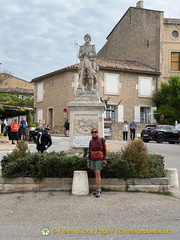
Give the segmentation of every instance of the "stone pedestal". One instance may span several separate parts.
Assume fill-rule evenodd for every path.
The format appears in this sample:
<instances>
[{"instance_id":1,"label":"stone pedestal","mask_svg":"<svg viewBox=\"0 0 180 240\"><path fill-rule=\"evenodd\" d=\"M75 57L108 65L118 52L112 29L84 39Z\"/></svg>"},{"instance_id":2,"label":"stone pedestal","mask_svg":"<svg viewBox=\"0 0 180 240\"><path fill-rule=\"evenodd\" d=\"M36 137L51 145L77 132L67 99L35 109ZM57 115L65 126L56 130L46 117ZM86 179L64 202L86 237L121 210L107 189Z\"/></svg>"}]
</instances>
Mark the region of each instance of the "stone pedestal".
<instances>
[{"instance_id":1,"label":"stone pedestal","mask_svg":"<svg viewBox=\"0 0 180 240\"><path fill-rule=\"evenodd\" d=\"M176 168L167 168L166 171L166 177L168 178L169 182L169 186L172 187L176 187L180 188L179 187L178 172Z\"/></svg>"},{"instance_id":2,"label":"stone pedestal","mask_svg":"<svg viewBox=\"0 0 180 240\"><path fill-rule=\"evenodd\" d=\"M77 92L76 96L74 100L68 104L68 107L70 111L70 125L69 146L69 151L72 153L79 153L79 152L83 153L83 148L80 148L74 147L74 137L83 137L87 136L91 137L91 129L93 128L97 128L99 132L99 136L102 137L104 136L104 119L103 115L105 110L105 104L100 101L98 95L96 91L88 91L84 92L80 89L78 89Z\"/></svg>"},{"instance_id":3,"label":"stone pedestal","mask_svg":"<svg viewBox=\"0 0 180 240\"><path fill-rule=\"evenodd\" d=\"M77 195L85 195L89 194L89 187L87 171L74 171L73 177L72 188L72 194Z\"/></svg>"}]
</instances>

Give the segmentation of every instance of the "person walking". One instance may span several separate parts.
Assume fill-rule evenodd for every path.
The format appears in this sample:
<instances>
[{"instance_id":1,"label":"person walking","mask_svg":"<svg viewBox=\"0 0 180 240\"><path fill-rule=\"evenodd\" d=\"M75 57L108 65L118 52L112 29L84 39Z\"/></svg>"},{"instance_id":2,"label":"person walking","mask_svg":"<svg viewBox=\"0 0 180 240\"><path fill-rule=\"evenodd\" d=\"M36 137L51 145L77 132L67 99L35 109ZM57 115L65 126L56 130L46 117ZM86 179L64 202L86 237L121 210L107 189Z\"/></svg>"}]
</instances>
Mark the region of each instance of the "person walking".
<instances>
[{"instance_id":1,"label":"person walking","mask_svg":"<svg viewBox=\"0 0 180 240\"><path fill-rule=\"evenodd\" d=\"M48 150L48 148L52 145L52 141L50 133L47 131L50 131L50 128L46 127L43 130L38 132L36 142L36 146L37 144L36 148L37 150L43 153L43 152Z\"/></svg>"},{"instance_id":2,"label":"person walking","mask_svg":"<svg viewBox=\"0 0 180 240\"><path fill-rule=\"evenodd\" d=\"M19 127L20 127L18 123L17 124L17 119L15 119L13 123L12 123L10 127L11 129L11 136L12 144L16 144L14 142L14 140L17 140L17 144L18 142L18 135Z\"/></svg>"},{"instance_id":3,"label":"person walking","mask_svg":"<svg viewBox=\"0 0 180 240\"><path fill-rule=\"evenodd\" d=\"M124 121L123 126L122 124L123 137L123 141L127 141L128 136L128 132L129 126L127 122L128 121Z\"/></svg>"},{"instance_id":4,"label":"person walking","mask_svg":"<svg viewBox=\"0 0 180 240\"><path fill-rule=\"evenodd\" d=\"M65 137L69 137L69 132L70 124L68 118L64 124L65 132Z\"/></svg>"},{"instance_id":5,"label":"person walking","mask_svg":"<svg viewBox=\"0 0 180 240\"><path fill-rule=\"evenodd\" d=\"M91 131L92 138L89 143L89 156L87 162L87 167L93 169L95 174L96 184L97 188L95 193L94 194L97 198L100 197L101 191L101 170L103 169L103 165L106 165L106 148L105 139L98 136L98 132L97 128L92 128Z\"/></svg>"},{"instance_id":6,"label":"person walking","mask_svg":"<svg viewBox=\"0 0 180 240\"><path fill-rule=\"evenodd\" d=\"M21 116L21 120L19 124L20 128L19 131L20 129L20 135L21 141L25 141L26 139L26 133L27 121L22 117Z\"/></svg>"},{"instance_id":7,"label":"person walking","mask_svg":"<svg viewBox=\"0 0 180 240\"><path fill-rule=\"evenodd\" d=\"M130 139L133 140L135 139L136 129L137 131L137 126L135 122L133 120L130 124Z\"/></svg>"}]
</instances>

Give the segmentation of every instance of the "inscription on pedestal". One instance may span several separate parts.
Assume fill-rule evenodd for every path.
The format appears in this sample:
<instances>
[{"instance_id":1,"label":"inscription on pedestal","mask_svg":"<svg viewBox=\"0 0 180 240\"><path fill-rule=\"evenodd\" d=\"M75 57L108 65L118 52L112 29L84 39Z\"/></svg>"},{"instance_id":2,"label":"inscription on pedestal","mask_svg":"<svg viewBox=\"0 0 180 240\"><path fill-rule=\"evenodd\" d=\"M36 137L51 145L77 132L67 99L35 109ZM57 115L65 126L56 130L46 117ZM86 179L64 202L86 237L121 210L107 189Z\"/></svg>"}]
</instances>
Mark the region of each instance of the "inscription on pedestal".
<instances>
[{"instance_id":1,"label":"inscription on pedestal","mask_svg":"<svg viewBox=\"0 0 180 240\"><path fill-rule=\"evenodd\" d=\"M88 148L89 146L89 141L93 138L90 136L74 136L73 139L73 147L76 148Z\"/></svg>"}]
</instances>

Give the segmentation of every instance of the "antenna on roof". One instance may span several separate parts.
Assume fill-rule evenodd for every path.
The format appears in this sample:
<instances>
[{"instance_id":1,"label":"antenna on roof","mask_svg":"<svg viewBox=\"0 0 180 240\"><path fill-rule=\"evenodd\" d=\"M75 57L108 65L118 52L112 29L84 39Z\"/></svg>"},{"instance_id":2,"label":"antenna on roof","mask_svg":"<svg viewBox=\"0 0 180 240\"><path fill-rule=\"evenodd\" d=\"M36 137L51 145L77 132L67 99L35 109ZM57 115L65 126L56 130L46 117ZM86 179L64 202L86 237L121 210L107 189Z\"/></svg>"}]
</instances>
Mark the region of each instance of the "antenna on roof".
<instances>
[{"instance_id":1,"label":"antenna on roof","mask_svg":"<svg viewBox=\"0 0 180 240\"><path fill-rule=\"evenodd\" d=\"M68 44L73 44L74 46L75 48L76 46L76 65L78 62L78 55L79 43L78 45L77 41L72 42L74 43L70 43Z\"/></svg>"}]
</instances>

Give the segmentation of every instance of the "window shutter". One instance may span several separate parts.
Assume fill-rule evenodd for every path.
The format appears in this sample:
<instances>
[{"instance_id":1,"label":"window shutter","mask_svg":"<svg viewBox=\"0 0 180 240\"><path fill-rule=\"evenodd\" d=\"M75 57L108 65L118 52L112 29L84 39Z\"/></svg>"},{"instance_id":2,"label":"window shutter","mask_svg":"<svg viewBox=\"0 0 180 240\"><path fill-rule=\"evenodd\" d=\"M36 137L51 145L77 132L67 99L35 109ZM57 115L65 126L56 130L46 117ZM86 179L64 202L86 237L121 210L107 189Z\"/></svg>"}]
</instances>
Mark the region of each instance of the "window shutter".
<instances>
[{"instance_id":1,"label":"window shutter","mask_svg":"<svg viewBox=\"0 0 180 240\"><path fill-rule=\"evenodd\" d=\"M103 118L106 118L106 111L104 111L103 116Z\"/></svg>"},{"instance_id":2,"label":"window shutter","mask_svg":"<svg viewBox=\"0 0 180 240\"><path fill-rule=\"evenodd\" d=\"M39 124L39 121L43 119L43 110L38 110L37 113L37 120Z\"/></svg>"},{"instance_id":3,"label":"window shutter","mask_svg":"<svg viewBox=\"0 0 180 240\"><path fill-rule=\"evenodd\" d=\"M140 122L140 107L139 106L135 106L134 109L134 121L136 122Z\"/></svg>"},{"instance_id":4,"label":"window shutter","mask_svg":"<svg viewBox=\"0 0 180 240\"><path fill-rule=\"evenodd\" d=\"M115 95L119 93L119 75L115 74L105 74L105 93L110 93L115 94Z\"/></svg>"},{"instance_id":5,"label":"window shutter","mask_svg":"<svg viewBox=\"0 0 180 240\"><path fill-rule=\"evenodd\" d=\"M43 101L43 83L39 83L37 86L37 101Z\"/></svg>"},{"instance_id":6,"label":"window shutter","mask_svg":"<svg viewBox=\"0 0 180 240\"><path fill-rule=\"evenodd\" d=\"M122 105L118 105L118 122L123 122L124 120L124 106Z\"/></svg>"},{"instance_id":7,"label":"window shutter","mask_svg":"<svg viewBox=\"0 0 180 240\"><path fill-rule=\"evenodd\" d=\"M144 78L140 77L139 80L139 95L142 96L151 96L152 88L152 78Z\"/></svg>"},{"instance_id":8,"label":"window shutter","mask_svg":"<svg viewBox=\"0 0 180 240\"><path fill-rule=\"evenodd\" d=\"M151 123L156 123L156 121L153 114L154 111L157 110L157 107L151 107L151 111L150 120Z\"/></svg>"}]
</instances>

